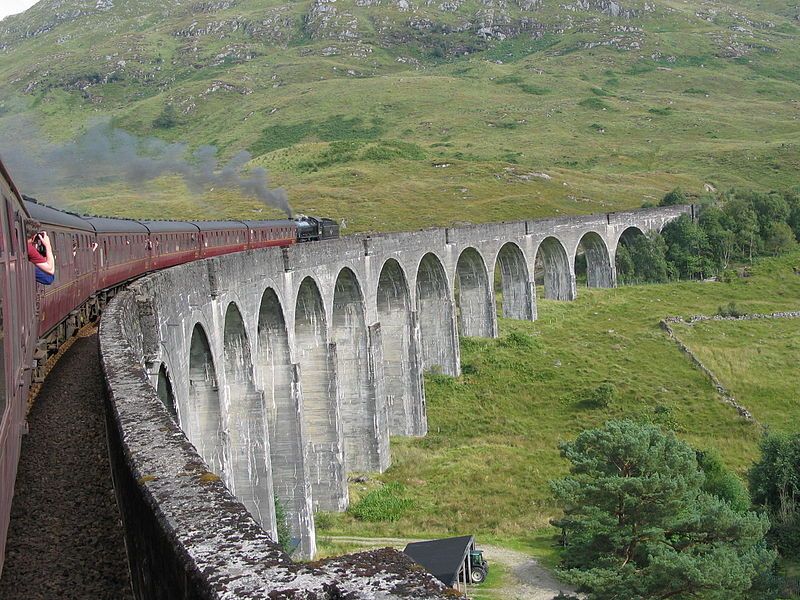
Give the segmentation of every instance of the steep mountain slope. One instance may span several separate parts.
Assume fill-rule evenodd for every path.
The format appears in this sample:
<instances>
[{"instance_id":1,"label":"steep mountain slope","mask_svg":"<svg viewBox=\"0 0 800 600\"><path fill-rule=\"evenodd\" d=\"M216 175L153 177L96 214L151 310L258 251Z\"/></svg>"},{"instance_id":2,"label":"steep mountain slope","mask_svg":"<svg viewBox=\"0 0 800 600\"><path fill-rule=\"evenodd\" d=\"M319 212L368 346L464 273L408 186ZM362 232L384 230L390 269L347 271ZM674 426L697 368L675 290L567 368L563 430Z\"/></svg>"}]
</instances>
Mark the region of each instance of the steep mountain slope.
<instances>
[{"instance_id":1,"label":"steep mountain slope","mask_svg":"<svg viewBox=\"0 0 800 600\"><path fill-rule=\"evenodd\" d=\"M0 124L4 157L30 165L29 156L80 135L100 117L136 135L217 146L225 159L249 149L256 165L268 167L273 184L285 186L295 207L343 217L357 230L514 218L519 215L594 211L651 202L676 184L699 193L706 186L783 187L796 184L800 153L800 9L788 1L713 2L658 0L311 0L283 3L273 0L153 1L149 0L43 0L28 11L0 22ZM145 187L108 177L58 192L66 204L126 214L235 215L261 209L234 191L197 192L166 176Z\"/></svg>"}]
</instances>

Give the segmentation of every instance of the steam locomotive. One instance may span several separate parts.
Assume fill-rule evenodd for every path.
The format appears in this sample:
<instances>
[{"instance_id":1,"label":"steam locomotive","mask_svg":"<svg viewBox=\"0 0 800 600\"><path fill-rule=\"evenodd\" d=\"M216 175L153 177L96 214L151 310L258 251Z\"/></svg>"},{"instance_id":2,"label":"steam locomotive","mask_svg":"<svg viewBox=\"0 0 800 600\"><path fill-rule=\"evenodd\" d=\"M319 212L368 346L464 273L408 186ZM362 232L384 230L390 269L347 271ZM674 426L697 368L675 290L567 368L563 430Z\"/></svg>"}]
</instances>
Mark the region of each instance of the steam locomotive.
<instances>
[{"instance_id":1,"label":"steam locomotive","mask_svg":"<svg viewBox=\"0 0 800 600\"><path fill-rule=\"evenodd\" d=\"M339 238L339 225L331 219L307 216L278 220L208 221L161 221L82 216L50 207L20 194L5 167L0 160L0 192L3 206L0 212L0 365L0 479L0 576L2 572L5 545L29 387L37 375L37 368L85 323L97 317L104 306L120 287L143 274L194 260L247 250ZM50 237L57 274L52 285L42 286L35 283L33 267L27 258L27 241L23 223L26 215L40 221Z\"/></svg>"}]
</instances>

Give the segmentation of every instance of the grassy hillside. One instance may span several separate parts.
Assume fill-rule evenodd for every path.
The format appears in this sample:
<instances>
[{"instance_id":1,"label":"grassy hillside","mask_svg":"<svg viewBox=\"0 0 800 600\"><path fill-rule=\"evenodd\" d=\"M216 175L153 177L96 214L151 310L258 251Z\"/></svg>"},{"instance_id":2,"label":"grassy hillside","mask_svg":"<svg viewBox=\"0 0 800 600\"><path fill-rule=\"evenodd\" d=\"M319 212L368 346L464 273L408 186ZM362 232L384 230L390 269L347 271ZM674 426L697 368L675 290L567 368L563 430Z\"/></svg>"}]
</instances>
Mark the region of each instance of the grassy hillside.
<instances>
[{"instance_id":1,"label":"grassy hillside","mask_svg":"<svg viewBox=\"0 0 800 600\"><path fill-rule=\"evenodd\" d=\"M676 333L715 374L733 395L744 400L756 419L766 424L774 431L794 432L800 430L800 425L788 416L800 413L800 398L798 394L798 377L800 370L797 359L800 348L800 319L789 320L710 322L677 325L674 329Z\"/></svg>"},{"instance_id":2,"label":"grassy hillside","mask_svg":"<svg viewBox=\"0 0 800 600\"><path fill-rule=\"evenodd\" d=\"M715 312L718 306L734 300L742 311L753 312L799 309L800 279L791 269L800 262L800 253L757 263L753 276L728 283L689 282L602 290L581 289L576 303L542 302L539 322L501 321L501 336L498 340L462 339L463 376L456 379L443 376L426 377L429 433L425 439L393 438L391 469L368 484L351 484L354 504L379 482L400 482L413 506L396 521L371 523L354 519L351 514L327 516L321 520L323 532L393 536L416 536L473 533L507 542L541 546L549 519L556 514L547 482L566 473L566 464L558 455L557 443L610 418L629 417L649 420L671 429L698 449L716 449L730 467L742 475L756 457L761 428L739 418L733 409L722 403L708 380L685 358L657 325L660 317ZM682 331L691 347L701 349L726 334L724 343L715 346L713 365L736 365L731 385L739 401L752 410L761 423L781 430L800 421L800 408L795 397L800 368L796 360L795 321L768 323L730 323L694 325L690 333ZM608 381L615 385L616 395L607 407L597 403L597 388ZM728 374L723 368L719 374L726 382ZM726 335L731 329L737 332L735 339Z\"/></svg>"},{"instance_id":3,"label":"grassy hillside","mask_svg":"<svg viewBox=\"0 0 800 600\"><path fill-rule=\"evenodd\" d=\"M147 0L97 3L86 0L44 0L29 11L0 22L0 148L26 189L35 192L46 167L29 174L27 156L74 138L99 118L127 131L196 147L212 143L225 158L247 149L270 172L272 183L286 188L295 209L348 219L349 231L406 229L429 225L599 211L640 205L677 186L700 194L706 186L772 188L796 185L800 156L800 26L797 7L792 2L604 2L567 3L544 0L415 3L405 0L274 1L222 0L175 5ZM86 177L73 177L49 198L80 209L134 216L250 216L262 206L234 191L217 190L200 193L167 176L151 184L123 183L112 176L88 187L92 165L86 164Z\"/></svg>"}]
</instances>

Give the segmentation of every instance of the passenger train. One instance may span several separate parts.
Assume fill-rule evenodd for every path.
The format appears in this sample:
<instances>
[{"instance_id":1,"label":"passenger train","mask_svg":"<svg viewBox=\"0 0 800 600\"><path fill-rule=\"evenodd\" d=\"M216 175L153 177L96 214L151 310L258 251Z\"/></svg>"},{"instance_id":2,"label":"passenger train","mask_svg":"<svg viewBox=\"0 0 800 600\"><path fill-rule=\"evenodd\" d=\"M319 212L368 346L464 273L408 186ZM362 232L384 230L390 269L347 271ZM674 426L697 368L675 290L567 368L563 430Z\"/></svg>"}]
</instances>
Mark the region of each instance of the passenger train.
<instances>
[{"instance_id":1,"label":"passenger train","mask_svg":"<svg viewBox=\"0 0 800 600\"><path fill-rule=\"evenodd\" d=\"M149 272L191 261L230 253L274 246L287 247L293 244L340 237L338 223L330 219L305 216L280 220L220 221L161 221L82 216L52 208L20 194L4 165L0 160L0 193L3 199L0 215L0 366L0 486L0 577L5 554L5 546L22 434L25 429L25 416L29 387L39 376L43 363L84 324L98 317L104 305L126 283ZM33 266L27 259L27 240L23 222L27 215L39 221L50 237L56 268L55 281L49 286L36 285Z\"/></svg>"}]
</instances>

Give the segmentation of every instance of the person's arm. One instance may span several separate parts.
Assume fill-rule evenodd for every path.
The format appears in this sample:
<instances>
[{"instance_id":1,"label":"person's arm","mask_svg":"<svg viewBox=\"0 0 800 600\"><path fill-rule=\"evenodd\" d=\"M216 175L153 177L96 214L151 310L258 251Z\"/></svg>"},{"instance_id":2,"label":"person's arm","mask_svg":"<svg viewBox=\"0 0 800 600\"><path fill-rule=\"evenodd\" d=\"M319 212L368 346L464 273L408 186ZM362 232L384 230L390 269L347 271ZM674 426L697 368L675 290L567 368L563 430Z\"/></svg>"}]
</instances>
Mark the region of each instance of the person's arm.
<instances>
[{"instance_id":1,"label":"person's arm","mask_svg":"<svg viewBox=\"0 0 800 600\"><path fill-rule=\"evenodd\" d=\"M55 273L55 259L52 251L51 244L48 234L46 232L42 232L40 236L46 251L46 262L36 265L44 272L51 275Z\"/></svg>"}]
</instances>

